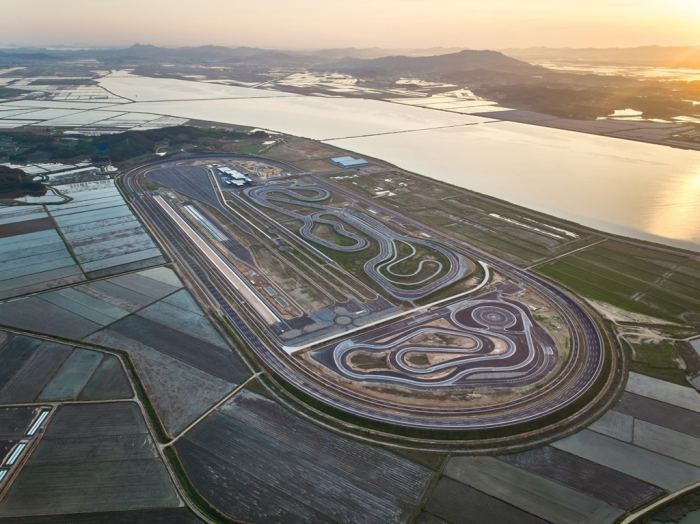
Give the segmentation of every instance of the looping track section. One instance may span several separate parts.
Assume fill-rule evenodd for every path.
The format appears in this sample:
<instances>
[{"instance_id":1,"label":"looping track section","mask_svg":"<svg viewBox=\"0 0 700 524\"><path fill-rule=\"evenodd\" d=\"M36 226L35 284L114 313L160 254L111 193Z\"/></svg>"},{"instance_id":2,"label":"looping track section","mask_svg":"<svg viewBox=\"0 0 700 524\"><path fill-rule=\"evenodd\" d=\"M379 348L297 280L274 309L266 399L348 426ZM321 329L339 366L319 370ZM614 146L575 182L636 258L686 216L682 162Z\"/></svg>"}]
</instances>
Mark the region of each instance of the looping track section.
<instances>
[{"instance_id":1,"label":"looping track section","mask_svg":"<svg viewBox=\"0 0 700 524\"><path fill-rule=\"evenodd\" d=\"M497 292L476 299L462 301L435 311L413 323L406 321L387 326L314 352L312 357L347 379L406 386L416 388L439 388L516 387L534 384L546 376L557 365L558 353L554 342L545 330L535 322L527 308L516 301L500 298ZM372 369L372 362L378 363L384 361L384 365L378 364Z\"/></svg>"},{"instance_id":2,"label":"looping track section","mask_svg":"<svg viewBox=\"0 0 700 524\"><path fill-rule=\"evenodd\" d=\"M366 214L320 204L331 196L328 190L315 186L279 186L273 185L245 189L245 195L258 205L272 210L303 222L298 234L305 239L332 250L349 253L362 251L370 247L369 237L379 245L379 253L364 264L364 272L384 290L395 298L410 301L426 296L463 278L467 273L469 265L465 257L438 243L402 235ZM331 226L337 235L345 239L347 246L332 242L313 233L314 228L320 224ZM291 210L286 205L295 208L302 207L320 210L307 215ZM425 253L433 255L426 260Z\"/></svg>"}]
</instances>

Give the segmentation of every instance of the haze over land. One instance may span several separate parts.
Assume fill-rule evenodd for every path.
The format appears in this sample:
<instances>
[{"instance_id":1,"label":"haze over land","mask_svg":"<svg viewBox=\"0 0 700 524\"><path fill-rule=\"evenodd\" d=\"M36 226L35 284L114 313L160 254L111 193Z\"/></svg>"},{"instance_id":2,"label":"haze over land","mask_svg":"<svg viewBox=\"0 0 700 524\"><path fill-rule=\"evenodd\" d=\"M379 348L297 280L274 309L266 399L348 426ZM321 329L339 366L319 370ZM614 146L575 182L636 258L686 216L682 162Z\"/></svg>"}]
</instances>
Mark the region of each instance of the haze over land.
<instances>
[{"instance_id":1,"label":"haze over land","mask_svg":"<svg viewBox=\"0 0 700 524\"><path fill-rule=\"evenodd\" d=\"M523 2L497 0L486 3L469 0L443 0L431 2L396 0L378 2L364 0L327 2L320 0L236 2L217 0L194 2L157 0L146 2L125 0L117 4L104 2L35 0L30 10L22 0L3 0L0 24L0 45L97 45L122 46L145 40L158 45L244 45L291 49L335 47L462 47L498 49L513 47L628 47L655 44L668 46L693 44L698 42L697 20L700 16L700 3L694 0L663 2L656 0L572 1L538 0Z\"/></svg>"}]
</instances>

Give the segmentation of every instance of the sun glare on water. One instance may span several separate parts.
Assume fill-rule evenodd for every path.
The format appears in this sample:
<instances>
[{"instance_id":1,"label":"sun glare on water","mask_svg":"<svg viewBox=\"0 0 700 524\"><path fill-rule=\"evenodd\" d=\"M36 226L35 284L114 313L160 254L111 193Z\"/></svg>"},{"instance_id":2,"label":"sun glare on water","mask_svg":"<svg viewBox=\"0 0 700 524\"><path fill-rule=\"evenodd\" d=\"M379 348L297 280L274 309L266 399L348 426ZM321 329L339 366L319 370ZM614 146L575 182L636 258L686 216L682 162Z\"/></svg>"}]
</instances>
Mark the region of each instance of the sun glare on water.
<instances>
[{"instance_id":1,"label":"sun glare on water","mask_svg":"<svg viewBox=\"0 0 700 524\"><path fill-rule=\"evenodd\" d=\"M649 232L655 235L695 241L697 214L700 207L700 164L695 169L694 173L685 178L681 183L670 187L660 196L648 226Z\"/></svg>"}]
</instances>

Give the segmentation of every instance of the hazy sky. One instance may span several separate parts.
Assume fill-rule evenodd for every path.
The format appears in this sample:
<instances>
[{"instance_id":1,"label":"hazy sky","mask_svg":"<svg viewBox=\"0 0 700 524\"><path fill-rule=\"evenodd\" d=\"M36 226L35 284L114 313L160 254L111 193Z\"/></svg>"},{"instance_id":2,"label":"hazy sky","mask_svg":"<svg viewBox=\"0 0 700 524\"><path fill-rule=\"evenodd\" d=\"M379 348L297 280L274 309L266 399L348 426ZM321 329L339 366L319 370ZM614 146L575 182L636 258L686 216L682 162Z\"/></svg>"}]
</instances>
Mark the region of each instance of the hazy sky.
<instances>
[{"instance_id":1,"label":"hazy sky","mask_svg":"<svg viewBox=\"0 0 700 524\"><path fill-rule=\"evenodd\" d=\"M561 47L621 47L645 45L700 45L700 0L285 0L0 0L0 44L37 45L64 44L129 45L136 43L162 45L193 45L212 44L234 46L243 45L276 48L368 47L448 47L497 48L538 46Z\"/></svg>"}]
</instances>

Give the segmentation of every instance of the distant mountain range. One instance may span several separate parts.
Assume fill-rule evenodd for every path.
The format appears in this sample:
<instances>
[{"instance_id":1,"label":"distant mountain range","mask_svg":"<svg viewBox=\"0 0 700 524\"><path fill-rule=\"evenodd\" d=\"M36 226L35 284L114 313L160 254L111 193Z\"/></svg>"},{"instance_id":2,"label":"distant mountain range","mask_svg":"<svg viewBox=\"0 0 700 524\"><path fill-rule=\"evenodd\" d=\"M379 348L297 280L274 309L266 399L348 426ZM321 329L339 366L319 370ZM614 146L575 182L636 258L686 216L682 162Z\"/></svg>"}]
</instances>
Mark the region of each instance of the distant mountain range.
<instances>
[{"instance_id":1,"label":"distant mountain range","mask_svg":"<svg viewBox=\"0 0 700 524\"><path fill-rule=\"evenodd\" d=\"M46 53L38 52L8 52L0 51L0 59L11 60L56 60L56 57L50 55Z\"/></svg>"},{"instance_id":2,"label":"distant mountain range","mask_svg":"<svg viewBox=\"0 0 700 524\"><path fill-rule=\"evenodd\" d=\"M632 48L586 48L582 49L568 48L546 48L542 47L523 49L505 49L501 51L505 55L523 60L577 60L614 65L630 65L654 67L700 68L700 46L667 47L657 46L645 46Z\"/></svg>"},{"instance_id":3,"label":"distant mountain range","mask_svg":"<svg viewBox=\"0 0 700 524\"><path fill-rule=\"evenodd\" d=\"M194 60L219 61L235 58L249 58L261 54L269 52L269 50L246 47L240 47L234 48L210 45L195 47L167 48L148 45L137 44L125 49L104 50L99 53L122 57L147 58L174 58Z\"/></svg>"},{"instance_id":4,"label":"distant mountain range","mask_svg":"<svg viewBox=\"0 0 700 524\"><path fill-rule=\"evenodd\" d=\"M534 74L541 73L544 69L504 55L500 52L484 50L464 50L459 52L435 56L416 57L398 56L391 56L367 60L351 59L345 59L319 66L315 69L331 69L337 71L368 76L378 76L384 74L396 74L421 76L428 75L441 75L464 71L481 70L519 74Z\"/></svg>"},{"instance_id":5,"label":"distant mountain range","mask_svg":"<svg viewBox=\"0 0 700 524\"><path fill-rule=\"evenodd\" d=\"M372 48L349 48L327 49L315 51L309 51L308 54L331 59L353 58L362 59L372 59L390 56L434 56L455 53L463 50L467 48L452 48L436 47L424 49L409 48L401 49L389 49L374 47Z\"/></svg>"},{"instance_id":6,"label":"distant mountain range","mask_svg":"<svg viewBox=\"0 0 700 524\"><path fill-rule=\"evenodd\" d=\"M440 53L448 50L441 48L404 50L408 52L425 54L420 56L395 55L375 57L384 53L380 48L362 49L351 48L323 50L315 52L279 51L247 47L202 46L198 47L167 48L150 45L136 44L125 49L97 49L76 50L19 48L0 54L0 58L62 60L93 58L107 62L146 63L150 62L201 63L233 65L262 65L270 67L310 67L316 70L346 72L363 76L444 74L462 71L479 70L525 74L533 73L542 69L494 51L461 50L454 53Z\"/></svg>"},{"instance_id":7,"label":"distant mountain range","mask_svg":"<svg viewBox=\"0 0 700 524\"><path fill-rule=\"evenodd\" d=\"M110 66L156 62L168 62L186 64L208 64L311 68L320 71L339 71L367 77L390 75L457 75L464 72L479 71L530 76L550 73L547 69L527 63L563 60L622 65L640 65L658 67L677 67L700 68L700 47L663 47L657 46L611 49L560 49L546 48L508 49L501 51L437 48L421 49L343 48L312 51L286 51L247 47L204 46L172 48L136 44L128 48L108 49L13 48L0 50L0 62L15 63L27 60L52 60L98 59Z\"/></svg>"},{"instance_id":8,"label":"distant mountain range","mask_svg":"<svg viewBox=\"0 0 700 524\"><path fill-rule=\"evenodd\" d=\"M386 49L377 47L369 48L341 48L303 51L283 50L275 50L246 47L232 47L208 45L193 47L185 47L175 48L136 44L127 48L71 48L67 46L54 46L49 49L43 48L17 47L4 49L5 54L20 55L34 54L39 53L47 56L68 57L79 55L106 55L139 58L150 58L165 57L212 60L224 60L238 58L247 58L266 53L281 53L289 57L315 57L319 59L330 60L346 58L369 59L391 56L433 56L459 52L465 48L452 48L436 47L424 49L409 48Z\"/></svg>"}]
</instances>

